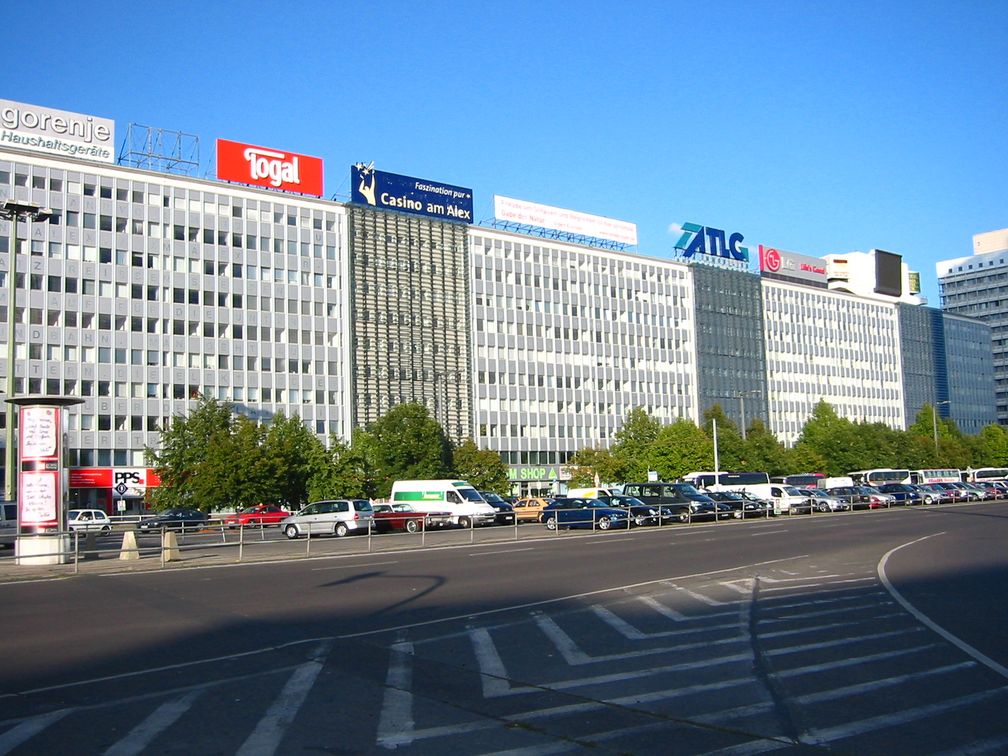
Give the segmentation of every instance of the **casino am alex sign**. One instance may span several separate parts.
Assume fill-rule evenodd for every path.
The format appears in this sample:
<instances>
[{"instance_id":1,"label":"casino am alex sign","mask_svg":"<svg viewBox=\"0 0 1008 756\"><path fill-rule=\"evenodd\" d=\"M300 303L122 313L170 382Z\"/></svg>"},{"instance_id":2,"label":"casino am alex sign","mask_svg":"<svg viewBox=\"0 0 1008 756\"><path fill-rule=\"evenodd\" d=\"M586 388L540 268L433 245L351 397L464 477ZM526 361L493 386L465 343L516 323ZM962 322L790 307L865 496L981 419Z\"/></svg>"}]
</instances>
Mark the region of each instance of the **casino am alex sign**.
<instances>
[{"instance_id":1,"label":"casino am alex sign","mask_svg":"<svg viewBox=\"0 0 1008 756\"><path fill-rule=\"evenodd\" d=\"M471 224L473 220L473 193L471 189L377 170L370 164L359 163L351 166L351 201L357 204L418 215L440 220Z\"/></svg>"}]
</instances>

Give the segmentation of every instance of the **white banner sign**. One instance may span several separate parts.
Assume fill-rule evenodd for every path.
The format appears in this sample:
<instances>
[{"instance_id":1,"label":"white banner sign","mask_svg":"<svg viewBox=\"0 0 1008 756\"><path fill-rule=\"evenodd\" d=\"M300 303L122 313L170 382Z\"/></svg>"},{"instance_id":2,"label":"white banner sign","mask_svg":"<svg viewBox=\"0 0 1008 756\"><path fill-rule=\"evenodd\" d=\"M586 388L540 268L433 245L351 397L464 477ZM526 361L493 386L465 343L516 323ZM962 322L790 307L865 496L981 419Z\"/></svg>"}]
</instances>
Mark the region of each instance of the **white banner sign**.
<instances>
[{"instance_id":1,"label":"white banner sign","mask_svg":"<svg viewBox=\"0 0 1008 756\"><path fill-rule=\"evenodd\" d=\"M113 163L115 159L115 137L113 120L5 100L0 100L0 147L9 147L42 152L73 158Z\"/></svg>"},{"instance_id":2,"label":"white banner sign","mask_svg":"<svg viewBox=\"0 0 1008 756\"><path fill-rule=\"evenodd\" d=\"M633 245L637 245L637 235L636 224L604 217L495 195L494 200L495 217L499 220L534 226Z\"/></svg>"}]
</instances>

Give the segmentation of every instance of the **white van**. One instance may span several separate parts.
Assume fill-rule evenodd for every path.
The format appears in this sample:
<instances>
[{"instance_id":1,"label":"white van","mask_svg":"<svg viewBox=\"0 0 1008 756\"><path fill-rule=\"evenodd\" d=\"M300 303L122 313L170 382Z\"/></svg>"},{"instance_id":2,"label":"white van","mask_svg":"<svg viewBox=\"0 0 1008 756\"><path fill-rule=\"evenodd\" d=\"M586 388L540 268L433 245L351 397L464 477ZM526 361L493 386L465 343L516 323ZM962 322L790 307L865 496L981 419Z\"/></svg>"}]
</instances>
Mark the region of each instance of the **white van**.
<instances>
[{"instance_id":1,"label":"white van","mask_svg":"<svg viewBox=\"0 0 1008 756\"><path fill-rule=\"evenodd\" d=\"M497 513L468 482L455 480L407 480L394 482L390 500L395 503L404 502L411 504L417 511L428 512L450 512L452 523L467 528L476 525L487 525L495 523Z\"/></svg>"},{"instance_id":2,"label":"white van","mask_svg":"<svg viewBox=\"0 0 1008 756\"><path fill-rule=\"evenodd\" d=\"M600 496L609 496L618 495L618 492L613 489L602 487L597 487L593 488L579 488L569 489L564 496L566 498L596 498Z\"/></svg>"},{"instance_id":3,"label":"white van","mask_svg":"<svg viewBox=\"0 0 1008 756\"><path fill-rule=\"evenodd\" d=\"M17 534L18 521L17 502L2 501L0 504L0 547L13 547Z\"/></svg>"}]
</instances>

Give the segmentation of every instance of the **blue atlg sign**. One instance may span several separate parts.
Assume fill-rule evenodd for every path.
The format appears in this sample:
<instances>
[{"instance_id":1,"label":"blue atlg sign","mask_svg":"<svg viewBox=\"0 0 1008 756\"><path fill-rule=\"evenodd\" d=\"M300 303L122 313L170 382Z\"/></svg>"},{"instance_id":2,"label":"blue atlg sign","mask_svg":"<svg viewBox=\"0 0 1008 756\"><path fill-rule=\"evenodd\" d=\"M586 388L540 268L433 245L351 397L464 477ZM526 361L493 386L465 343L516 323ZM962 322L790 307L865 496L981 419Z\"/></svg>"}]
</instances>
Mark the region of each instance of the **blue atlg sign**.
<instances>
[{"instance_id":1,"label":"blue atlg sign","mask_svg":"<svg viewBox=\"0 0 1008 756\"><path fill-rule=\"evenodd\" d=\"M742 234L736 232L726 237L726 231L690 223L683 223L681 228L683 232L675 246L676 250L681 252L681 256L688 259L698 255L703 255L748 263L749 259L749 248L740 245L744 238Z\"/></svg>"}]
</instances>

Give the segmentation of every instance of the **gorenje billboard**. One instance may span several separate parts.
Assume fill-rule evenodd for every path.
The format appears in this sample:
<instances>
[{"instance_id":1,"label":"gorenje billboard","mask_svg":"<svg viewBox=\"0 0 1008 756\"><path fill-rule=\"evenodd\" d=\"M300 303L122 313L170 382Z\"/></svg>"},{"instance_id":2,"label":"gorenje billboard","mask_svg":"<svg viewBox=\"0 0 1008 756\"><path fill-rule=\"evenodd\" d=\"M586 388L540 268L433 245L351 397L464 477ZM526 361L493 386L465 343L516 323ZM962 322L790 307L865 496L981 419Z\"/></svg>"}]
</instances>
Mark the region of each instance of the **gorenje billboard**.
<instances>
[{"instance_id":1,"label":"gorenje billboard","mask_svg":"<svg viewBox=\"0 0 1008 756\"><path fill-rule=\"evenodd\" d=\"M473 223L473 194L471 189L376 170L373 166L359 163L351 167L351 202L380 209L395 210L441 220L468 223Z\"/></svg>"},{"instance_id":2,"label":"gorenje billboard","mask_svg":"<svg viewBox=\"0 0 1008 756\"><path fill-rule=\"evenodd\" d=\"M115 132L113 120L5 100L0 100L0 146L12 147L74 158L113 163L115 159Z\"/></svg>"}]
</instances>

